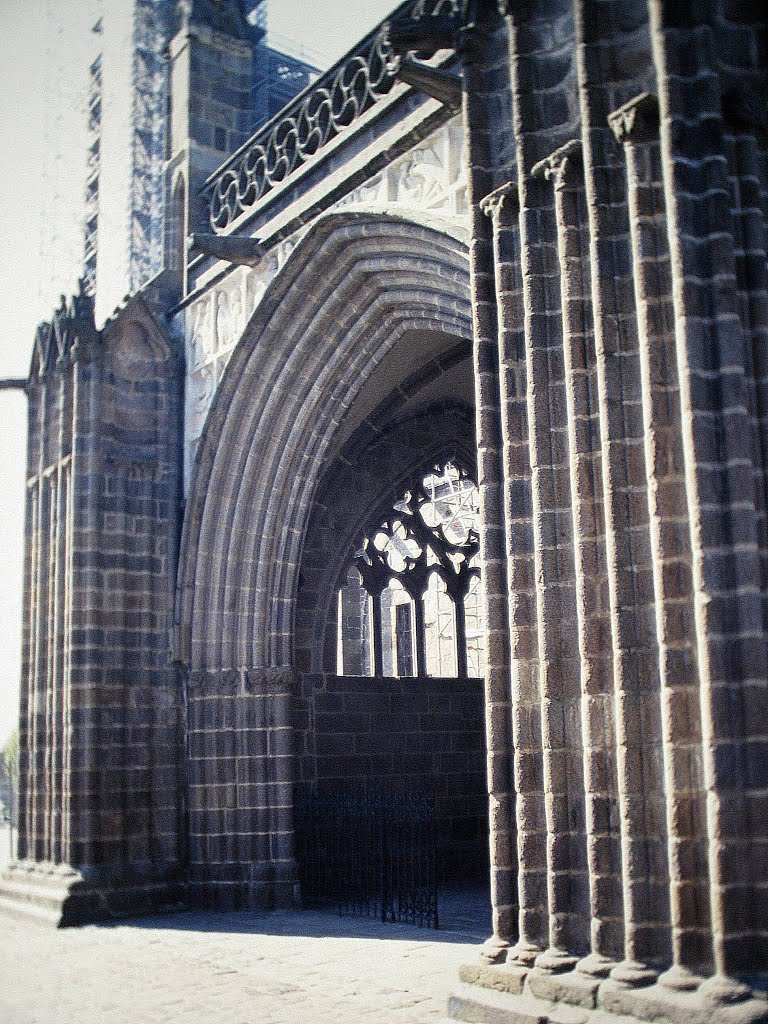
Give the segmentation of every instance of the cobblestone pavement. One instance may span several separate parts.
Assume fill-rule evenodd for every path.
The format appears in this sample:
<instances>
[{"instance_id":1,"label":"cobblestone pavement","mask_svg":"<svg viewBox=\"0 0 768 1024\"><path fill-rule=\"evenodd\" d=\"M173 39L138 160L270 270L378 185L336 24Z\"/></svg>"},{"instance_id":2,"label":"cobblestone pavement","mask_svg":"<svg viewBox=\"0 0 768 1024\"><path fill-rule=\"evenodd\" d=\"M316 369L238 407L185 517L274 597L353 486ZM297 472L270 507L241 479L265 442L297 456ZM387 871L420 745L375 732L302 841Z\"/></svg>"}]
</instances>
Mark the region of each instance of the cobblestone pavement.
<instances>
[{"instance_id":1,"label":"cobblestone pavement","mask_svg":"<svg viewBox=\"0 0 768 1024\"><path fill-rule=\"evenodd\" d=\"M0 1023L8 1024L262 1024L428 1024L444 1017L448 992L457 981L458 964L474 957L484 929L455 914L453 924L437 932L314 911L285 912L258 915L188 912L105 925L55 931L0 916Z\"/></svg>"}]
</instances>

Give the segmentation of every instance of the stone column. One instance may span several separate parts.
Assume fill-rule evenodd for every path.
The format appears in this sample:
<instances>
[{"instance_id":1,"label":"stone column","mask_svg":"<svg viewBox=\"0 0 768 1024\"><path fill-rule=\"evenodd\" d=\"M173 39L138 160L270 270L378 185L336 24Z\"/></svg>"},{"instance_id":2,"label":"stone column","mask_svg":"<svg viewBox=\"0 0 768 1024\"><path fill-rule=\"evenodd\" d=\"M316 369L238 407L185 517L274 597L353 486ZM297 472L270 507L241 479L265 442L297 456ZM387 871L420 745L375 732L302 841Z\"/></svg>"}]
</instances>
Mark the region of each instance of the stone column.
<instances>
[{"instance_id":1,"label":"stone column","mask_svg":"<svg viewBox=\"0 0 768 1024\"><path fill-rule=\"evenodd\" d=\"M64 673L65 656L68 648L67 612L67 565L69 530L69 489L71 478L71 425L68 396L71 386L71 375L68 366L59 373L56 415L58 426L55 448L55 468L52 475L52 489L55 488L55 504L56 514L51 527L51 558L52 580L49 658L48 747L48 772L50 780L48 841L49 846L47 859L54 863L62 863L62 828L65 817L64 802L65 785L64 766L66 683Z\"/></svg>"},{"instance_id":2,"label":"stone column","mask_svg":"<svg viewBox=\"0 0 768 1024\"><path fill-rule=\"evenodd\" d=\"M581 110L587 208L589 218L593 316L595 333L612 640L617 738L619 807L621 820L625 941L624 962L612 971L614 981L626 987L649 984L669 961L668 869L655 600L649 527L642 405L642 384L634 300L632 253L626 202L626 177L616 164L617 146L606 120L617 91L613 79L626 40L625 21L616 4L607 6L599 19L588 0L575 0L575 47ZM635 46L643 46L644 17L638 0L628 0Z\"/></svg>"},{"instance_id":3,"label":"stone column","mask_svg":"<svg viewBox=\"0 0 768 1024\"><path fill-rule=\"evenodd\" d=\"M677 368L669 343L675 332L658 137L658 103L655 96L643 93L610 115L609 122L625 153L642 385L646 460L659 656L669 858L673 967L659 979L677 989L695 989L701 980L695 976L711 963L705 797L702 789L701 714L694 642L695 630L691 572L691 550L687 511Z\"/></svg>"},{"instance_id":4,"label":"stone column","mask_svg":"<svg viewBox=\"0 0 768 1024\"><path fill-rule=\"evenodd\" d=\"M97 636L99 604L95 591L100 582L98 563L98 521L97 504L91 496L99 478L97 445L98 427L98 373L92 348L81 341L73 357L73 394L74 410L72 468L73 501L78 511L72 554L71 600L76 613L80 642L73 645L69 686L72 704L78 711L69 740L70 783L72 791L69 863L76 865L93 863L95 847L100 831L99 822L101 803L97 773L94 769L95 753L94 747L99 719L98 659L88 640Z\"/></svg>"},{"instance_id":5,"label":"stone column","mask_svg":"<svg viewBox=\"0 0 768 1024\"><path fill-rule=\"evenodd\" d=\"M702 984L700 992L715 1003L747 997L748 992L731 977L765 967L765 911L755 899L754 880L760 874L759 838L765 835L765 799L757 780L764 777L765 746L746 742L745 683L758 681L764 695L768 670L754 466L759 462L749 415L746 338L739 311L730 186L725 152L720 69L717 59L720 27L714 11L663 0L650 0L653 55L659 87L661 155L675 320L676 356L680 390L683 452L691 537L697 660L702 706L702 739L709 847L710 905L715 977ZM764 38L763 28L740 28L745 66L749 65L756 32Z\"/></svg>"},{"instance_id":6,"label":"stone column","mask_svg":"<svg viewBox=\"0 0 768 1024\"><path fill-rule=\"evenodd\" d=\"M20 766L19 786L18 855L20 860L34 859L37 829L36 817L38 776L36 762L37 743L35 718L37 702L38 653L39 641L38 590L40 567L40 482L42 459L41 447L44 429L46 387L34 365L29 387L27 457L26 517L25 528L24 623L20 696L19 760Z\"/></svg>"},{"instance_id":7,"label":"stone column","mask_svg":"<svg viewBox=\"0 0 768 1024\"><path fill-rule=\"evenodd\" d=\"M30 860L42 859L41 817L42 781L41 750L44 750L44 736L40 721L40 707L43 697L41 679L45 621L44 593L45 565L48 526L44 511L44 489L45 447L48 409L48 383L44 380L39 386L37 407L38 417L38 450L33 484L34 530L32 542L33 582L31 587L32 621L32 646L31 669L27 685L29 696L29 772L27 853Z\"/></svg>"},{"instance_id":8,"label":"stone column","mask_svg":"<svg viewBox=\"0 0 768 1024\"><path fill-rule=\"evenodd\" d=\"M38 393L32 378L27 386L28 413L26 465L25 528L22 623L21 678L19 708L19 783L17 809L18 840L15 854L18 859L26 859L28 855L28 839L31 826L31 808L30 803L32 787L31 745L32 739L30 718L32 699L29 683L31 677L33 660L33 641L35 622L33 611L35 564L34 542L36 527L36 495L33 481L39 430Z\"/></svg>"},{"instance_id":9,"label":"stone column","mask_svg":"<svg viewBox=\"0 0 768 1024\"><path fill-rule=\"evenodd\" d=\"M499 357L492 231L480 207L480 200L490 192L493 182L491 144L494 131L486 77L492 64L503 64L504 56L493 37L484 32L465 39L463 111L465 125L473 126L465 135L471 229L470 265L474 329L473 356L481 527L481 548L484 612L487 642L486 673L486 721L491 834L491 889L494 935L486 945L486 957L492 961L503 957L511 939L517 934L518 889L514 826L514 788L512 783L510 701L510 660L508 634L507 573L500 409Z\"/></svg>"},{"instance_id":10,"label":"stone column","mask_svg":"<svg viewBox=\"0 0 768 1024\"><path fill-rule=\"evenodd\" d=\"M519 314L522 301L519 254L519 200L516 180L493 191L480 202L483 210L492 219L496 298L498 310L498 344L503 452L508 603L511 667L511 734L515 800L506 809L510 819L506 827L516 833L518 909L518 938L512 955L530 960L541 950L541 883L547 869L543 829L539 665L536 622L536 597L533 564L534 543L528 431L525 341ZM505 827L503 819L496 827Z\"/></svg>"},{"instance_id":11,"label":"stone column","mask_svg":"<svg viewBox=\"0 0 768 1024\"><path fill-rule=\"evenodd\" d=\"M617 804L615 713L609 616L596 365L590 284L589 235L583 194L584 182L581 141L571 140L533 169L553 183L563 326L563 349L568 426L570 484L572 496L577 618L581 676L581 717L583 740L583 773L586 804L587 858L589 870L590 954L579 962L579 971L598 978L606 975L622 951L622 902Z\"/></svg>"},{"instance_id":12,"label":"stone column","mask_svg":"<svg viewBox=\"0 0 768 1024\"><path fill-rule=\"evenodd\" d=\"M548 955L537 958L537 950L519 950L516 962L529 965L535 960L540 971L557 972L574 965L578 953L587 951L589 934L583 781L581 761L580 678L572 506L570 488L567 407L562 342L562 315L553 196L547 182L533 170L569 129L562 114L568 108L568 68L571 56L551 47L552 36L567 37L570 30L570 4L560 1L541 13L512 7L508 20L510 69L520 201L520 236L526 364L527 407L536 583L536 621L538 629L540 734L528 756L529 771L542 774L534 781L527 814L539 822L540 838L525 864L540 871L538 891L529 902L539 904L539 929L535 939L529 927L530 944ZM574 780L574 750L579 752ZM552 115L558 120L553 131Z\"/></svg>"},{"instance_id":13,"label":"stone column","mask_svg":"<svg viewBox=\"0 0 768 1024\"><path fill-rule=\"evenodd\" d=\"M753 428L755 500L764 602L764 621L768 622L768 210L764 201L768 188L768 111L752 68L751 83L746 75L744 84L728 90L723 96L724 148L728 166L733 224L734 257L737 269L738 309L745 333L745 378L749 413Z\"/></svg>"}]
</instances>

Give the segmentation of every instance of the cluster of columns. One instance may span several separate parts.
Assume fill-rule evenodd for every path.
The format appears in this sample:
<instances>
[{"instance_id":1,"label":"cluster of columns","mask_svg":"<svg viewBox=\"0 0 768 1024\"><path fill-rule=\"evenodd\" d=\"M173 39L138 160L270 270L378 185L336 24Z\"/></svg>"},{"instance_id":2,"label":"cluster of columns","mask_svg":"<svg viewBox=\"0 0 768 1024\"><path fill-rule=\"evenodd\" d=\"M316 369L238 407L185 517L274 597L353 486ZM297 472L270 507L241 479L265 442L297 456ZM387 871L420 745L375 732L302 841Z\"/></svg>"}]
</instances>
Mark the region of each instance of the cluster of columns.
<instances>
[{"instance_id":1,"label":"cluster of columns","mask_svg":"<svg viewBox=\"0 0 768 1024\"><path fill-rule=\"evenodd\" d=\"M559 0L546 6L513 4L505 14L483 4L456 46L463 62L464 112L470 172L476 395L488 644L487 696L494 929L485 957L539 976L572 973L630 991L658 983L677 993L698 990L707 1004L749 1000L751 990L734 979L757 976L768 960L768 895L766 891L766 728L754 716L758 694L766 695L765 519L766 447L766 119L747 95L766 83L759 42L766 23L742 5L682 5L662 0ZM730 91L728 72L736 48L745 91Z\"/></svg>"},{"instance_id":2,"label":"cluster of columns","mask_svg":"<svg viewBox=\"0 0 768 1024\"><path fill-rule=\"evenodd\" d=\"M4 874L0 898L58 924L145 908L178 897L182 853L180 788L181 714L177 671L166 659L176 553L180 472L180 364L145 303L135 300L101 332L95 329L92 299L81 292L39 328L27 390L29 413L22 682L20 706L20 788L18 861Z\"/></svg>"}]
</instances>

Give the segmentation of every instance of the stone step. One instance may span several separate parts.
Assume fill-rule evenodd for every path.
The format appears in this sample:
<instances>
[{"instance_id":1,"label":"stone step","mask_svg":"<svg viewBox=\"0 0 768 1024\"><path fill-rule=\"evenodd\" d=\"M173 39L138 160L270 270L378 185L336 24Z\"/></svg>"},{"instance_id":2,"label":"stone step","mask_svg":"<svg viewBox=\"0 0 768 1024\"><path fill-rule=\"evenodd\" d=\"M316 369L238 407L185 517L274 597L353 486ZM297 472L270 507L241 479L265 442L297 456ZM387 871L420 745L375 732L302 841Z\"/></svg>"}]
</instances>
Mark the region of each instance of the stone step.
<instances>
[{"instance_id":1,"label":"stone step","mask_svg":"<svg viewBox=\"0 0 768 1024\"><path fill-rule=\"evenodd\" d=\"M69 887L59 879L57 884L50 883L47 879L39 879L35 877L34 881L27 882L18 878L6 878L0 879L0 896L7 901L12 901L18 903L27 903L49 909L60 908L69 891Z\"/></svg>"},{"instance_id":2,"label":"stone step","mask_svg":"<svg viewBox=\"0 0 768 1024\"><path fill-rule=\"evenodd\" d=\"M549 1005L527 997L515 996L512 1003L508 994L491 989L472 985L462 984L450 995L448 1006L449 1014L458 1021L470 1024L548 1024L549 1020L548 1013Z\"/></svg>"},{"instance_id":3,"label":"stone step","mask_svg":"<svg viewBox=\"0 0 768 1024\"><path fill-rule=\"evenodd\" d=\"M69 895L72 884L79 881L79 876L69 870L29 871L16 867L10 867L0 877L0 913L54 927L59 926L62 920L62 909Z\"/></svg>"},{"instance_id":4,"label":"stone step","mask_svg":"<svg viewBox=\"0 0 768 1024\"><path fill-rule=\"evenodd\" d=\"M7 896L0 888L0 914L32 923L36 923L48 927L58 928L61 917L60 905L55 910L26 900L21 900Z\"/></svg>"},{"instance_id":5,"label":"stone step","mask_svg":"<svg viewBox=\"0 0 768 1024\"><path fill-rule=\"evenodd\" d=\"M462 984L451 994L448 1005L449 1021L465 1024L587 1024L594 1016L587 1010L562 1004L556 1004L536 998L528 994L516 995L476 985Z\"/></svg>"}]
</instances>

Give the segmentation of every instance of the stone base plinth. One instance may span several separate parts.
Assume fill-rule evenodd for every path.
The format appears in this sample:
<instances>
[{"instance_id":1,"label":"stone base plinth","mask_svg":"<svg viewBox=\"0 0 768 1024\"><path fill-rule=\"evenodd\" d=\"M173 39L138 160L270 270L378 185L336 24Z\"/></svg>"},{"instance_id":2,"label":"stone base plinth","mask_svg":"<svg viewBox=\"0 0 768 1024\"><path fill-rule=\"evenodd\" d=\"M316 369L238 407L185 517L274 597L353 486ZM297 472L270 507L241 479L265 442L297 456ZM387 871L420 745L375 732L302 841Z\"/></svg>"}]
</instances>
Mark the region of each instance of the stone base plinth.
<instances>
[{"instance_id":1,"label":"stone base plinth","mask_svg":"<svg viewBox=\"0 0 768 1024\"><path fill-rule=\"evenodd\" d=\"M301 904L297 884L292 879L285 881L234 881L212 878L207 880L194 880L189 883L186 890L186 896L189 906L201 910L220 912L240 911L267 912L280 909L297 909Z\"/></svg>"},{"instance_id":2,"label":"stone base plinth","mask_svg":"<svg viewBox=\"0 0 768 1024\"><path fill-rule=\"evenodd\" d=\"M661 984L630 989L609 979L594 978L575 970L560 974L547 974L538 970L508 965L467 964L460 971L461 983L449 998L448 1017L443 1024L462 1022L477 1024L636 1024L640 1021L662 1024L768 1024L768 1000L742 990L737 1001L712 999L712 982L706 982L694 991L677 991Z\"/></svg>"},{"instance_id":3,"label":"stone base plinth","mask_svg":"<svg viewBox=\"0 0 768 1024\"><path fill-rule=\"evenodd\" d=\"M185 905L184 884L174 880L126 880L84 877L83 873L69 866L27 862L19 862L10 865L0 878L0 912L21 917L50 927L61 927L183 909Z\"/></svg>"}]
</instances>

